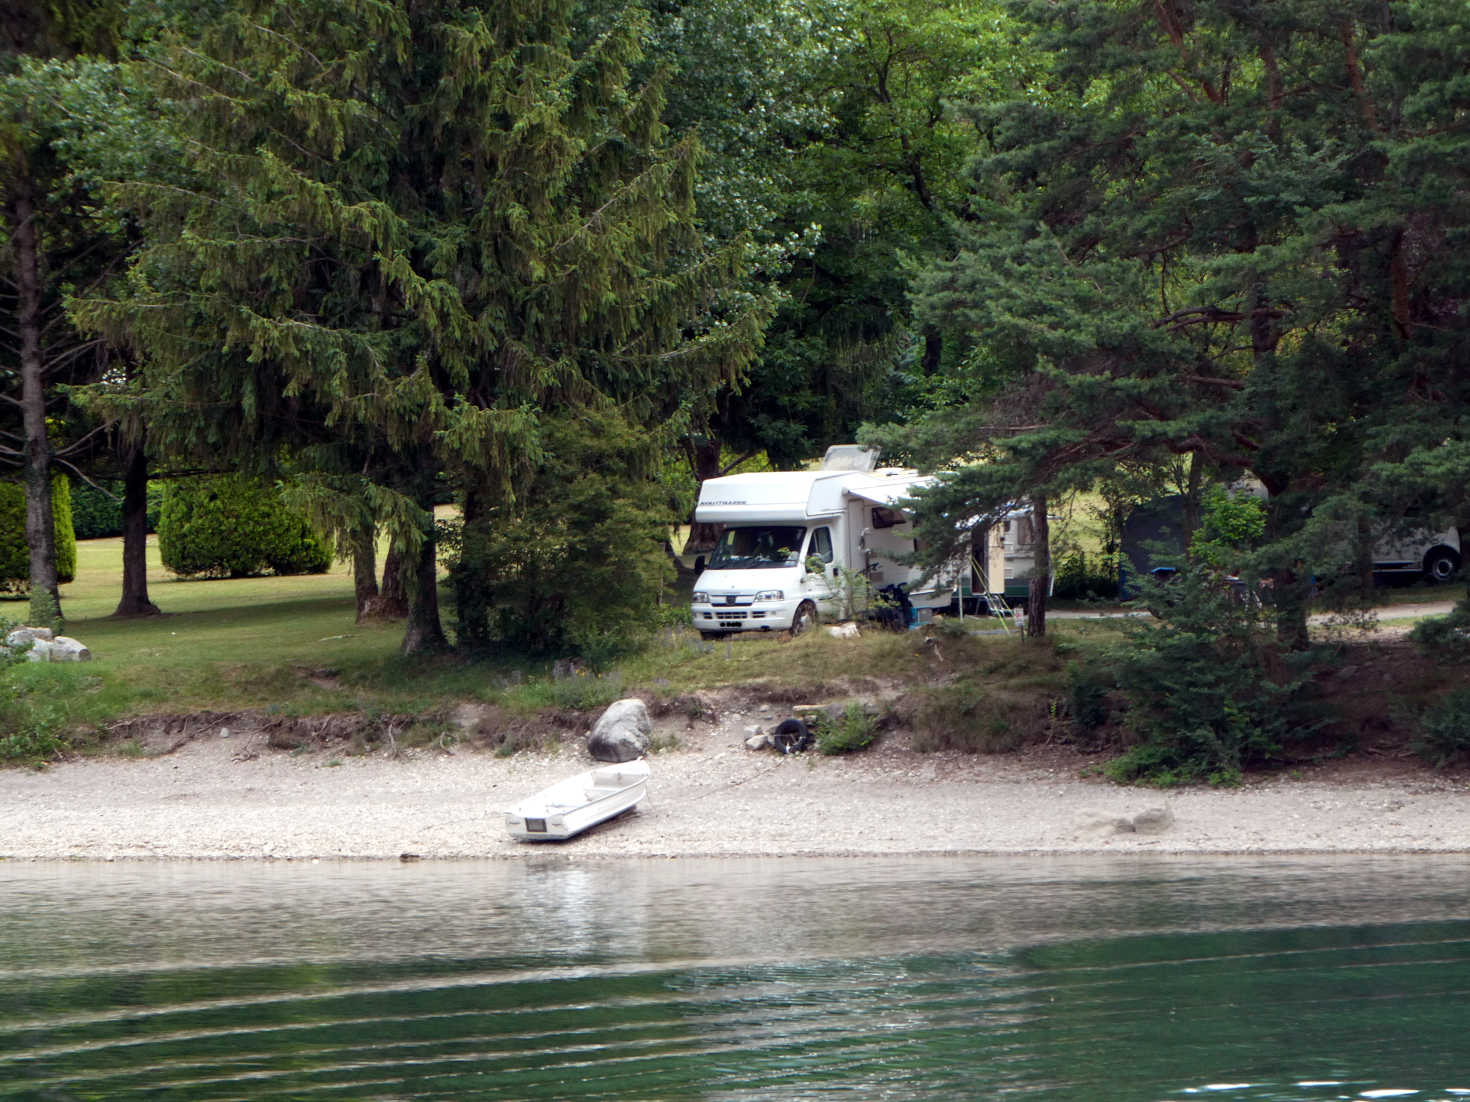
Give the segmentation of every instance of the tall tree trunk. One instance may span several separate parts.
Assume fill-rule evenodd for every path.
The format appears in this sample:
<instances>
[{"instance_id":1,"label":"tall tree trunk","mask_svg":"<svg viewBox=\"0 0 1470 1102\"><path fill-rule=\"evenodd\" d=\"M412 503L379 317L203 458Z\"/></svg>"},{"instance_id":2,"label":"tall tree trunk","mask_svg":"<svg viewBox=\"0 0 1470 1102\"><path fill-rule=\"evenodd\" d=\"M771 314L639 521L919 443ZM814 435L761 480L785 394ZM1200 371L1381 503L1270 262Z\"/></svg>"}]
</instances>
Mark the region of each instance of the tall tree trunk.
<instances>
[{"instance_id":1,"label":"tall tree trunk","mask_svg":"<svg viewBox=\"0 0 1470 1102\"><path fill-rule=\"evenodd\" d=\"M391 541L384 562L381 585L378 597L373 606L373 616L384 619L401 619L407 617L409 609L405 573L404 553L397 539Z\"/></svg>"},{"instance_id":2,"label":"tall tree trunk","mask_svg":"<svg viewBox=\"0 0 1470 1102\"><path fill-rule=\"evenodd\" d=\"M433 532L432 501L431 497L423 503L429 514L428 528L413 559L409 583L409 599L408 622L400 653L408 655L437 653L448 649L448 642L442 627L438 598L437 543Z\"/></svg>"},{"instance_id":3,"label":"tall tree trunk","mask_svg":"<svg viewBox=\"0 0 1470 1102\"><path fill-rule=\"evenodd\" d=\"M123 507L123 570L121 598L113 617L132 617L158 615L161 611L149 598L147 583L147 499L148 467L145 447L141 440L124 446L123 457L125 469Z\"/></svg>"},{"instance_id":4,"label":"tall tree trunk","mask_svg":"<svg viewBox=\"0 0 1470 1102\"><path fill-rule=\"evenodd\" d=\"M38 235L33 197L27 181L22 181L11 204L18 293L18 324L21 340L21 412L25 439L23 471L26 499L25 533L29 552L30 621L31 626L62 626L51 493L51 452L46 430L44 372L41 338L41 285Z\"/></svg>"},{"instance_id":5,"label":"tall tree trunk","mask_svg":"<svg viewBox=\"0 0 1470 1102\"><path fill-rule=\"evenodd\" d=\"M1048 508L1048 501L1045 495L1036 495L1033 499L1033 521L1036 543L1036 548L1033 573L1028 586L1027 623L1027 636L1032 637L1044 637L1046 632L1046 615L1050 584L1051 566Z\"/></svg>"},{"instance_id":6,"label":"tall tree trunk","mask_svg":"<svg viewBox=\"0 0 1470 1102\"><path fill-rule=\"evenodd\" d=\"M721 446L719 441L708 438L697 438L688 445L695 481L700 485L709 478L718 477L721 473ZM717 538L718 528L712 524L695 522L691 513L690 522L690 534L685 546L685 553L698 552L707 552L713 549Z\"/></svg>"},{"instance_id":7,"label":"tall tree trunk","mask_svg":"<svg viewBox=\"0 0 1470 1102\"><path fill-rule=\"evenodd\" d=\"M356 622L360 624L376 615L376 601L380 592L376 574L376 532L371 524L363 526L353 535L351 547L356 611Z\"/></svg>"}]
</instances>

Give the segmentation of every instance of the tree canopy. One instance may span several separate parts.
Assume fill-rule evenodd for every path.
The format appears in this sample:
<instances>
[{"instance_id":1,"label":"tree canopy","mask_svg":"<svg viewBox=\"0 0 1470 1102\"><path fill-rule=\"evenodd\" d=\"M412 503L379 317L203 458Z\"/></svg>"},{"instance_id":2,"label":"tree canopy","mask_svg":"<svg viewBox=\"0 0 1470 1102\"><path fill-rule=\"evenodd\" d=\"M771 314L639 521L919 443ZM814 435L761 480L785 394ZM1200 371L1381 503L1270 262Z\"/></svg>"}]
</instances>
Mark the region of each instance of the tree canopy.
<instances>
[{"instance_id":1,"label":"tree canopy","mask_svg":"<svg viewBox=\"0 0 1470 1102\"><path fill-rule=\"evenodd\" d=\"M182 134L189 176L182 186L139 179L122 190L144 209L149 238L134 262L128 296L89 303L80 313L100 330L133 343L145 360L138 400L175 413L174 436L197 449L229 449L242 463L269 464L287 447L313 472L359 476L378 516L417 553L417 586L406 648L430 650L443 642L435 599L432 506L447 492L468 492L481 505L513 503L518 475L536 462L544 411L617 404L633 420L653 425L678 413L685 393L733 376L748 358L761 330L759 310L714 310L743 261L742 244L710 248L693 225L694 137L670 135L661 120L665 75L630 82L645 21L629 8L580 51L574 51L576 5L562 0L432 4L324 0L310 5L263 3L225 12L196 42L175 29L147 60Z\"/></svg>"}]
</instances>

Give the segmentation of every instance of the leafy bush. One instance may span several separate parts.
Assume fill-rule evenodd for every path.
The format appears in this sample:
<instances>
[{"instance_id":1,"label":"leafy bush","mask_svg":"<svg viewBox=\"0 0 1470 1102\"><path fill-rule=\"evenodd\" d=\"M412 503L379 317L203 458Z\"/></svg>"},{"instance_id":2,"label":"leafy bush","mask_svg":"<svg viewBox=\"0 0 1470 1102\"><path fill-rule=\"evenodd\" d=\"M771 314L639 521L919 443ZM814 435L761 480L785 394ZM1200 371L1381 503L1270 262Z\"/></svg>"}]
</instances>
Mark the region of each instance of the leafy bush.
<instances>
[{"instance_id":1,"label":"leafy bush","mask_svg":"<svg viewBox=\"0 0 1470 1102\"><path fill-rule=\"evenodd\" d=\"M1090 558L1080 549L1064 556L1057 566L1052 597L1064 600L1092 600L1113 599L1119 596L1120 585L1117 560L1107 556L1095 556Z\"/></svg>"},{"instance_id":2,"label":"leafy bush","mask_svg":"<svg viewBox=\"0 0 1470 1102\"><path fill-rule=\"evenodd\" d=\"M666 491L651 474L650 436L611 409L548 418L542 423L542 461L516 488L517 503L472 516L445 532L459 645L475 649L499 644L530 655L578 653L597 670L653 632L660 621L659 605L670 566L663 548L672 519Z\"/></svg>"},{"instance_id":3,"label":"leafy bush","mask_svg":"<svg viewBox=\"0 0 1470 1102\"><path fill-rule=\"evenodd\" d=\"M1419 733L1412 747L1420 757L1436 769L1458 764L1470 759L1470 687L1463 687L1452 691L1433 707L1423 719Z\"/></svg>"},{"instance_id":4,"label":"leafy bush","mask_svg":"<svg viewBox=\"0 0 1470 1102\"><path fill-rule=\"evenodd\" d=\"M1108 774L1117 781L1171 784L1188 782L1233 783L1245 768L1274 760L1289 740L1309 734L1317 724L1310 711L1305 672L1312 655L1285 652L1276 641L1268 615L1259 603L1244 601L1222 575L1205 567L1183 570L1168 581L1142 580L1143 598L1162 620L1157 624L1135 620L1124 625L1130 644L1120 651L1116 664L1118 683L1129 700L1128 725L1140 742L1108 766Z\"/></svg>"},{"instance_id":5,"label":"leafy bush","mask_svg":"<svg viewBox=\"0 0 1470 1102\"><path fill-rule=\"evenodd\" d=\"M1201 523L1194 533L1190 544L1189 558L1195 565L1234 572L1239 569L1243 557L1260 544L1265 535L1266 513L1264 504L1257 498L1248 494L1232 494L1222 487L1215 486L1206 491L1201 506Z\"/></svg>"},{"instance_id":6,"label":"leafy bush","mask_svg":"<svg viewBox=\"0 0 1470 1102\"><path fill-rule=\"evenodd\" d=\"M831 756L865 749L873 743L877 736L878 730L876 719L861 704L853 703L848 705L840 715L835 716L825 713L818 713L809 720L820 753Z\"/></svg>"},{"instance_id":7,"label":"leafy bush","mask_svg":"<svg viewBox=\"0 0 1470 1102\"><path fill-rule=\"evenodd\" d=\"M122 536L123 516L122 499L124 488L121 482L102 482L99 487L82 482L72 488L73 524L77 540L105 538ZM147 492L147 531L155 532L163 494L162 486L150 483Z\"/></svg>"},{"instance_id":8,"label":"leafy bush","mask_svg":"<svg viewBox=\"0 0 1470 1102\"><path fill-rule=\"evenodd\" d=\"M1470 597L1461 600L1447 616L1421 622L1414 627L1410 634L1410 639L1423 654L1442 663L1461 664L1470 659Z\"/></svg>"},{"instance_id":9,"label":"leafy bush","mask_svg":"<svg viewBox=\"0 0 1470 1102\"><path fill-rule=\"evenodd\" d=\"M25 534L26 501L24 487L19 482L0 482L0 592L25 593L29 588L29 551ZM73 530L69 479L59 474L52 480L52 505L55 533L58 580L63 584L74 580L76 565L76 537Z\"/></svg>"},{"instance_id":10,"label":"leafy bush","mask_svg":"<svg viewBox=\"0 0 1470 1102\"><path fill-rule=\"evenodd\" d=\"M157 538L164 567L181 576L246 577L272 572L279 575L323 573L332 565L332 545L314 533L302 515L285 507L277 487L235 476L216 476L169 484L163 493Z\"/></svg>"},{"instance_id":11,"label":"leafy bush","mask_svg":"<svg viewBox=\"0 0 1470 1102\"><path fill-rule=\"evenodd\" d=\"M1099 669L1073 662L1068 664L1066 671L1068 708L1073 725L1080 733L1091 734L1107 724L1110 712L1108 694L1113 678L1104 674Z\"/></svg>"}]
</instances>

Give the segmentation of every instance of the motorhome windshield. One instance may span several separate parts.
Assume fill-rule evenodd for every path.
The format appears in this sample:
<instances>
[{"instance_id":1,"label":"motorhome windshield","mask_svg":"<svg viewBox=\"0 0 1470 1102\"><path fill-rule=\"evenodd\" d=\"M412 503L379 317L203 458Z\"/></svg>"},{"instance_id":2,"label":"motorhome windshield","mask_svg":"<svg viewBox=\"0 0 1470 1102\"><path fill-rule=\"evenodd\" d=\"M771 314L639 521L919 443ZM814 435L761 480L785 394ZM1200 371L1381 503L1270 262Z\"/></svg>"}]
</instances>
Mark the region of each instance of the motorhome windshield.
<instances>
[{"instance_id":1,"label":"motorhome windshield","mask_svg":"<svg viewBox=\"0 0 1470 1102\"><path fill-rule=\"evenodd\" d=\"M752 569L785 567L797 565L806 528L799 526L762 526L731 527L725 531L711 554L708 564L709 569Z\"/></svg>"}]
</instances>

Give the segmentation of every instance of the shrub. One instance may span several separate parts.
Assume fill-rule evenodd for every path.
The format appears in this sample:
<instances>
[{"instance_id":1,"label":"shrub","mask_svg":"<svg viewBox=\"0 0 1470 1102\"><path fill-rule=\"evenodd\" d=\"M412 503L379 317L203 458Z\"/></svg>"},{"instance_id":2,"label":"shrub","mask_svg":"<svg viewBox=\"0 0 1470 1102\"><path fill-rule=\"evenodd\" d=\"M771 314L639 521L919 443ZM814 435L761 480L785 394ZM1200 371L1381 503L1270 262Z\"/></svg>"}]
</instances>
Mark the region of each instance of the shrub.
<instances>
[{"instance_id":1,"label":"shrub","mask_svg":"<svg viewBox=\"0 0 1470 1102\"><path fill-rule=\"evenodd\" d=\"M824 713L815 714L809 721L814 733L817 748L822 754L831 756L866 749L877 737L878 729L876 720L861 704L851 703L837 716Z\"/></svg>"},{"instance_id":2,"label":"shrub","mask_svg":"<svg viewBox=\"0 0 1470 1102\"><path fill-rule=\"evenodd\" d=\"M1034 700L1025 694L1010 694L992 684L960 681L925 693L913 717L914 749L924 753L945 750L957 750L968 753L1001 753L1016 751L1031 738L1043 735L1046 729L1045 716L1039 713Z\"/></svg>"},{"instance_id":3,"label":"shrub","mask_svg":"<svg viewBox=\"0 0 1470 1102\"><path fill-rule=\"evenodd\" d=\"M541 655L576 653L597 670L653 632L659 623L662 592L670 567L663 548L672 518L664 488L650 475L650 435L623 420L616 411L603 410L549 417L542 423L540 464L516 487L516 505L493 509L450 528L443 543L451 558L450 572L458 644L471 649L500 644L522 653Z\"/></svg>"},{"instance_id":4,"label":"shrub","mask_svg":"<svg viewBox=\"0 0 1470 1102\"><path fill-rule=\"evenodd\" d=\"M1090 735L1106 725L1110 713L1108 693L1113 681L1099 668L1074 662L1067 665L1066 674L1068 709L1073 726L1079 734Z\"/></svg>"},{"instance_id":5,"label":"shrub","mask_svg":"<svg viewBox=\"0 0 1470 1102\"><path fill-rule=\"evenodd\" d=\"M1112 779L1150 783L1229 782L1238 779L1243 769L1276 759L1287 741L1312 733L1318 722L1311 716L1305 673L1311 654L1285 652L1275 639L1268 613L1258 602L1242 601L1236 589L1214 570L1196 568L1182 571L1166 582L1143 580L1141 586L1146 603L1161 617L1158 624L1130 620L1125 626L1130 643L1120 651L1116 665L1118 683L1128 700L1128 727L1140 742L1107 768Z\"/></svg>"},{"instance_id":6,"label":"shrub","mask_svg":"<svg viewBox=\"0 0 1470 1102\"><path fill-rule=\"evenodd\" d=\"M1064 600L1097 600L1118 598L1120 589L1117 559L1107 556L1096 556L1089 558L1082 550L1076 550L1062 558L1056 570L1052 597Z\"/></svg>"},{"instance_id":7,"label":"shrub","mask_svg":"<svg viewBox=\"0 0 1470 1102\"><path fill-rule=\"evenodd\" d=\"M158 529L160 554L165 568L181 576L246 577L272 572L281 575L325 572L332 562L331 544L314 533L302 515L285 507L277 487L236 476L214 476L171 484L164 490Z\"/></svg>"},{"instance_id":8,"label":"shrub","mask_svg":"<svg viewBox=\"0 0 1470 1102\"><path fill-rule=\"evenodd\" d=\"M29 588L29 551L25 535L25 489L19 482L0 482L0 592L25 593ZM74 580L76 565L76 537L73 530L69 479L60 474L52 480L52 507L55 530L58 581L65 583Z\"/></svg>"},{"instance_id":9,"label":"shrub","mask_svg":"<svg viewBox=\"0 0 1470 1102\"><path fill-rule=\"evenodd\" d=\"M1438 662L1460 664L1470 658L1470 597L1461 600L1447 616L1421 622L1414 627L1410 634L1411 640L1422 653Z\"/></svg>"},{"instance_id":10,"label":"shrub","mask_svg":"<svg viewBox=\"0 0 1470 1102\"><path fill-rule=\"evenodd\" d=\"M1463 687L1452 691L1434 706L1423 719L1419 733L1413 743L1413 748L1420 757L1436 769L1463 763L1470 758L1470 688Z\"/></svg>"},{"instance_id":11,"label":"shrub","mask_svg":"<svg viewBox=\"0 0 1470 1102\"><path fill-rule=\"evenodd\" d=\"M1265 535L1266 513L1264 504L1257 498L1248 494L1233 495L1223 487L1215 486L1206 491L1201 507L1201 523L1192 536L1189 552L1191 562L1223 570L1236 570L1242 558L1260 544Z\"/></svg>"},{"instance_id":12,"label":"shrub","mask_svg":"<svg viewBox=\"0 0 1470 1102\"><path fill-rule=\"evenodd\" d=\"M89 483L81 482L72 487L73 524L77 540L119 537L123 532L123 511L122 500L124 489L122 482L106 481L95 486ZM147 532L156 531L163 490L161 485L150 483L147 489Z\"/></svg>"}]
</instances>

